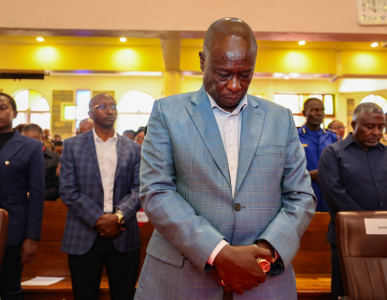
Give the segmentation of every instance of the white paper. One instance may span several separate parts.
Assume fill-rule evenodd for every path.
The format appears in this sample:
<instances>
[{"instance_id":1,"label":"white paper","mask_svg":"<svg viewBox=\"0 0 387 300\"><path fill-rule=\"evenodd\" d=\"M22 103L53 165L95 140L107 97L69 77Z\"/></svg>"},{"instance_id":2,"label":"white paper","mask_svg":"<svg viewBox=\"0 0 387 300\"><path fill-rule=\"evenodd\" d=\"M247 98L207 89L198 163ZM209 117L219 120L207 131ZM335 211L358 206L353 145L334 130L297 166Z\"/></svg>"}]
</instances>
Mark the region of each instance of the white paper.
<instances>
[{"instance_id":1,"label":"white paper","mask_svg":"<svg viewBox=\"0 0 387 300\"><path fill-rule=\"evenodd\" d=\"M21 283L21 285L32 286L47 286L58 282L66 278L64 277L39 277L39 276L32 279Z\"/></svg>"},{"instance_id":2,"label":"white paper","mask_svg":"<svg viewBox=\"0 0 387 300\"><path fill-rule=\"evenodd\" d=\"M137 213L136 212L137 222L141 223L145 223L149 222L149 220L145 213L146 212L139 211Z\"/></svg>"},{"instance_id":3,"label":"white paper","mask_svg":"<svg viewBox=\"0 0 387 300\"><path fill-rule=\"evenodd\" d=\"M365 222L366 234L373 235L387 235L387 219L375 219L365 218L364 221Z\"/></svg>"}]
</instances>

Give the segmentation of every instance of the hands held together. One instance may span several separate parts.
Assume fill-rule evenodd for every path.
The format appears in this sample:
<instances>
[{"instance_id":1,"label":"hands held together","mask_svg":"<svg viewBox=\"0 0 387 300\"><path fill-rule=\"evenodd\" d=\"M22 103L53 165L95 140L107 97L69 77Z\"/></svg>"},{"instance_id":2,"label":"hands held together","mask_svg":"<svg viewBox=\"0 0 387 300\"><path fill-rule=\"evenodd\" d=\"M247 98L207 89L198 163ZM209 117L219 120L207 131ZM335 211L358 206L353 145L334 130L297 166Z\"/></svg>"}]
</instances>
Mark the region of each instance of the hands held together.
<instances>
[{"instance_id":1,"label":"hands held together","mask_svg":"<svg viewBox=\"0 0 387 300\"><path fill-rule=\"evenodd\" d=\"M263 258L272 263L274 262L274 250L270 244L264 241L258 244L258 247L254 245L250 246L234 246L226 245L217 255L213 263L214 268L211 273L211 276L219 285L224 286L225 292L235 292L239 294L243 294L244 290L250 290L253 288L266 281L266 274L257 263L256 258Z\"/></svg>"},{"instance_id":2,"label":"hands held together","mask_svg":"<svg viewBox=\"0 0 387 300\"><path fill-rule=\"evenodd\" d=\"M124 229L118 221L118 219L117 215L113 214L103 214L97 221L94 226L94 227L100 235L101 237L108 238L112 238L120 235L122 231L126 230Z\"/></svg>"}]
</instances>

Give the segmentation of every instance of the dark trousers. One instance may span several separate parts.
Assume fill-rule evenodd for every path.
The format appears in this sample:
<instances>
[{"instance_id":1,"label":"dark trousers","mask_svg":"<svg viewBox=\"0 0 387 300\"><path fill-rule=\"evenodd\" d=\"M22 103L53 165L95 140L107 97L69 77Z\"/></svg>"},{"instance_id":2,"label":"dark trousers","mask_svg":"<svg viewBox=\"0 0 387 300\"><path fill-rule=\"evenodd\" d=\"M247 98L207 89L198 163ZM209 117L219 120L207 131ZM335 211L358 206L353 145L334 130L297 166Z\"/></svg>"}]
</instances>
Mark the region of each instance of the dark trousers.
<instances>
[{"instance_id":1,"label":"dark trousers","mask_svg":"<svg viewBox=\"0 0 387 300\"><path fill-rule=\"evenodd\" d=\"M134 296L140 261L140 250L122 253L117 251L113 243L112 239L106 239L98 236L95 241L91 249L85 255L75 255L69 254L68 258L74 297L75 300L98 300L101 277L105 265L108 277L111 300L132 300Z\"/></svg>"},{"instance_id":2,"label":"dark trousers","mask_svg":"<svg viewBox=\"0 0 387 300\"><path fill-rule=\"evenodd\" d=\"M16 246L6 247L2 264L0 272L0 294L1 300L22 300L21 275L23 267L21 263L21 244Z\"/></svg>"},{"instance_id":3,"label":"dark trousers","mask_svg":"<svg viewBox=\"0 0 387 300\"><path fill-rule=\"evenodd\" d=\"M340 296L345 296L344 288L343 283L342 277L339 260L337 249L337 246L331 243L330 245L331 249L331 254L332 276L331 286L332 294L332 298L333 300L337 300L339 295Z\"/></svg>"}]
</instances>

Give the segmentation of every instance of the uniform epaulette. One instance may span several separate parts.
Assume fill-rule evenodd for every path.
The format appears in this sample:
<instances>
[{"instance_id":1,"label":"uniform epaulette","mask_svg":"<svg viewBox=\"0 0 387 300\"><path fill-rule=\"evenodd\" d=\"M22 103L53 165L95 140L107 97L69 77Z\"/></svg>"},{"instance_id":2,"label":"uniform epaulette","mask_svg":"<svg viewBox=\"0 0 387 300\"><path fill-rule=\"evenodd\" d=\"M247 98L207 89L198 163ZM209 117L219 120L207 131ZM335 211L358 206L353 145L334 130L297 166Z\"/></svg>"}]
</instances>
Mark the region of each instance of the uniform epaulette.
<instances>
[{"instance_id":1,"label":"uniform epaulette","mask_svg":"<svg viewBox=\"0 0 387 300\"><path fill-rule=\"evenodd\" d=\"M326 131L332 132L332 133L336 134L337 140L338 142L340 140L339 137L338 133L335 131L331 129L327 128L326 127Z\"/></svg>"}]
</instances>

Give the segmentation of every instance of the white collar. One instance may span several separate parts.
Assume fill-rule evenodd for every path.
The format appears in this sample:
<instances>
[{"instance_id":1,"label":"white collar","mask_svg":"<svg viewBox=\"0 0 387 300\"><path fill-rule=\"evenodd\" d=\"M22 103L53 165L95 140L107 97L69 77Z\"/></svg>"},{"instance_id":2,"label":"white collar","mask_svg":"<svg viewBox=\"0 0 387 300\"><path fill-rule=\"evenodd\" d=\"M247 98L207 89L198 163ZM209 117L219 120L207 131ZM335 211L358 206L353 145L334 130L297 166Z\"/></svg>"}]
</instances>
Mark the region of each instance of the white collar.
<instances>
[{"instance_id":1,"label":"white collar","mask_svg":"<svg viewBox=\"0 0 387 300\"><path fill-rule=\"evenodd\" d=\"M96 134L94 127L93 130L93 137L95 142L99 141L103 141L102 142L104 141ZM107 140L114 139L116 142L117 140L117 132L115 131L113 136Z\"/></svg>"},{"instance_id":2,"label":"white collar","mask_svg":"<svg viewBox=\"0 0 387 300\"><path fill-rule=\"evenodd\" d=\"M206 92L210 102L212 109L216 108L220 111L224 113L237 114L238 114L244 110L247 107L248 103L247 98L247 93L244 97L239 103L232 113L229 112L220 107L219 106L209 94L210 93Z\"/></svg>"}]
</instances>

